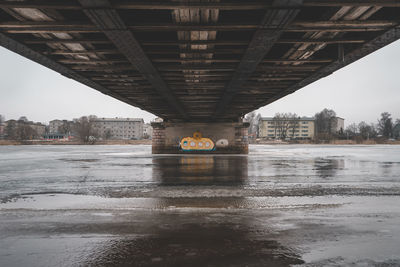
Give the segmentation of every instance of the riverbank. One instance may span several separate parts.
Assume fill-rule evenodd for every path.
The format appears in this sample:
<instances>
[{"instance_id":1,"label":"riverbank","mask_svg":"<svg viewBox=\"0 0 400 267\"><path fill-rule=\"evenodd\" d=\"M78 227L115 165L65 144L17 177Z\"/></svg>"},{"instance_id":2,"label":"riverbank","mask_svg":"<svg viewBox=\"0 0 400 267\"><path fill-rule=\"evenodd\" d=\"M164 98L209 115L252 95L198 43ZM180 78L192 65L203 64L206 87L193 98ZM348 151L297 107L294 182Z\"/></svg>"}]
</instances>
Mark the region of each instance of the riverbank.
<instances>
[{"instance_id":1,"label":"riverbank","mask_svg":"<svg viewBox=\"0 0 400 267\"><path fill-rule=\"evenodd\" d=\"M323 141L301 140L290 141L272 140L258 140L254 143L250 143L256 145L285 145L302 144L319 145L323 144L324 145L383 145L400 145L400 140L388 141L390 140L361 140L363 141L355 140L339 140Z\"/></svg>"},{"instance_id":2,"label":"riverbank","mask_svg":"<svg viewBox=\"0 0 400 267\"><path fill-rule=\"evenodd\" d=\"M11 140L0 140L0 146L3 145L87 145L87 144L80 141L56 141L34 140L19 141ZM151 145L152 140L146 139L142 139L144 140L108 140L97 141L93 144L95 145Z\"/></svg>"},{"instance_id":3,"label":"riverbank","mask_svg":"<svg viewBox=\"0 0 400 267\"><path fill-rule=\"evenodd\" d=\"M296 145L294 144L317 145L321 144L328 145L383 145L400 145L400 140L392 141L384 140L386 141L364 140L366 141L344 140L337 140L322 142L318 142L307 140L290 141L270 140L261 140L249 144L254 145ZM20 141L10 140L0 140L0 146L9 145L87 145L89 144L78 141L55 141L33 140ZM146 139L141 140L107 140L97 141L92 145L151 145L153 140Z\"/></svg>"}]
</instances>

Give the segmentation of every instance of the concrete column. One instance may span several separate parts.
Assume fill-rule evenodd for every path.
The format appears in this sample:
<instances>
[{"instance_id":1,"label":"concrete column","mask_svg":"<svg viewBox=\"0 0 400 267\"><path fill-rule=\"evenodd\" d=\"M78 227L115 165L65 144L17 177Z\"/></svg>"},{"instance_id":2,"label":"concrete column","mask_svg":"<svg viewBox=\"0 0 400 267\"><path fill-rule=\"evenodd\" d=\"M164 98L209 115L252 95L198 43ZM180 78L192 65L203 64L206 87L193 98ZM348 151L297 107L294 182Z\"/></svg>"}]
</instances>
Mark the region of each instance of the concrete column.
<instances>
[{"instance_id":1,"label":"concrete column","mask_svg":"<svg viewBox=\"0 0 400 267\"><path fill-rule=\"evenodd\" d=\"M163 153L165 150L165 128L163 123L161 122L154 122L150 124L153 128L152 141L152 153L155 154L163 154Z\"/></svg>"},{"instance_id":2,"label":"concrete column","mask_svg":"<svg viewBox=\"0 0 400 267\"><path fill-rule=\"evenodd\" d=\"M248 135L247 133L248 123L239 122L217 123L196 123L184 122L180 123L168 122L163 122L161 123L152 123L153 128L152 151L153 154L207 154L211 153L216 154L248 154ZM182 151L180 148L180 141L186 137L192 137L194 132L200 132L204 138L209 138L215 143L215 151ZM224 145L219 145L219 143L224 143Z\"/></svg>"}]
</instances>

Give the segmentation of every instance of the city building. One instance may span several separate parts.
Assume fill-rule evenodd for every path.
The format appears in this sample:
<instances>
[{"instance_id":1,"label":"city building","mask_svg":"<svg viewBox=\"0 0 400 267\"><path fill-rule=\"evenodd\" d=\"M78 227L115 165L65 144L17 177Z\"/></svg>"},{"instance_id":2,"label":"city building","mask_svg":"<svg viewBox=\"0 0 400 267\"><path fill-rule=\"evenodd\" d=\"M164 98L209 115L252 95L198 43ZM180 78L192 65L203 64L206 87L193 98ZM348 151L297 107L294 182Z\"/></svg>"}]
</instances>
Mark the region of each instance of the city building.
<instances>
[{"instance_id":1,"label":"city building","mask_svg":"<svg viewBox=\"0 0 400 267\"><path fill-rule=\"evenodd\" d=\"M139 118L97 118L93 120L94 128L97 132L101 138L108 139L143 139L143 127L144 123L143 119Z\"/></svg>"},{"instance_id":2,"label":"city building","mask_svg":"<svg viewBox=\"0 0 400 267\"><path fill-rule=\"evenodd\" d=\"M63 121L61 120L55 119L57 120L53 120L49 122L49 133L55 134L53 133L59 133L59 128L63 125Z\"/></svg>"},{"instance_id":3,"label":"city building","mask_svg":"<svg viewBox=\"0 0 400 267\"><path fill-rule=\"evenodd\" d=\"M301 118L286 120L288 119L277 120L272 117L262 117L259 122L259 138L276 139L313 139L315 135L315 118L301 117Z\"/></svg>"},{"instance_id":4,"label":"city building","mask_svg":"<svg viewBox=\"0 0 400 267\"><path fill-rule=\"evenodd\" d=\"M13 139L24 140L38 139L42 139L46 131L46 126L41 123L37 122L36 123L31 121L25 120L9 120L5 122L4 135L5 137ZM26 127L31 128L31 130L26 131ZM25 130L20 130L23 129Z\"/></svg>"},{"instance_id":5,"label":"city building","mask_svg":"<svg viewBox=\"0 0 400 267\"><path fill-rule=\"evenodd\" d=\"M0 123L0 139L4 138L5 130L5 124L4 123Z\"/></svg>"},{"instance_id":6,"label":"city building","mask_svg":"<svg viewBox=\"0 0 400 267\"><path fill-rule=\"evenodd\" d=\"M73 131L73 126L74 122L72 121L64 120L60 120L56 119L49 122L49 126L48 133L53 134L67 134L71 135Z\"/></svg>"},{"instance_id":7,"label":"city building","mask_svg":"<svg viewBox=\"0 0 400 267\"><path fill-rule=\"evenodd\" d=\"M152 137L153 129L150 123L147 123L143 125L143 138L146 139L151 139Z\"/></svg>"},{"instance_id":8,"label":"city building","mask_svg":"<svg viewBox=\"0 0 400 267\"><path fill-rule=\"evenodd\" d=\"M70 138L72 137L67 134L51 133L46 133L48 134L44 134L43 138L46 140L51 141L59 140L60 141L66 141L70 140Z\"/></svg>"},{"instance_id":9,"label":"city building","mask_svg":"<svg viewBox=\"0 0 400 267\"><path fill-rule=\"evenodd\" d=\"M46 131L46 126L41 123L37 122L37 123L32 122L28 122L28 125L37 133L37 137L42 138L44 135Z\"/></svg>"},{"instance_id":10,"label":"city building","mask_svg":"<svg viewBox=\"0 0 400 267\"><path fill-rule=\"evenodd\" d=\"M340 117L336 117L334 118L333 119L333 120L331 132L334 133L343 133L344 129L344 119Z\"/></svg>"}]
</instances>

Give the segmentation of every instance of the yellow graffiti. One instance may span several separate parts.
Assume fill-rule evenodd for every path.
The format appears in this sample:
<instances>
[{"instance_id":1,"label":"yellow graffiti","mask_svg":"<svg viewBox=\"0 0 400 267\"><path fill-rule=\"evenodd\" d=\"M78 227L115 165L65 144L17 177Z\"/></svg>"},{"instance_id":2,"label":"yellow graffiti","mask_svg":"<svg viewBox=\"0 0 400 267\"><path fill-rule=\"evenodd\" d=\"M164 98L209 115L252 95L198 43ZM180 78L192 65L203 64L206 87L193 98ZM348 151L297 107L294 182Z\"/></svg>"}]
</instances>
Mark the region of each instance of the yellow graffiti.
<instances>
[{"instance_id":1,"label":"yellow graffiti","mask_svg":"<svg viewBox=\"0 0 400 267\"><path fill-rule=\"evenodd\" d=\"M199 132L194 132L192 137L186 137L181 139L180 145L181 149L185 151L196 151L194 150L203 151L210 151L214 149L214 143L211 139L207 138L203 138L201 133Z\"/></svg>"}]
</instances>

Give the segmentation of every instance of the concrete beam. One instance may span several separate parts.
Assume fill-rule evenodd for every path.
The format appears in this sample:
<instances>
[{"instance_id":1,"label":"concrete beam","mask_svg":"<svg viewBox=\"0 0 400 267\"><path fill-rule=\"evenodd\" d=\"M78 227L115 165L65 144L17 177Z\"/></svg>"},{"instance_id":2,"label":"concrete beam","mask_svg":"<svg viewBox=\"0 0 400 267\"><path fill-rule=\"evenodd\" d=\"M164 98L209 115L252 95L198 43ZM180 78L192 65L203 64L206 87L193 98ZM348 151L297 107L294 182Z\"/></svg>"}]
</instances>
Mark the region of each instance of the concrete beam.
<instances>
[{"instance_id":1,"label":"concrete beam","mask_svg":"<svg viewBox=\"0 0 400 267\"><path fill-rule=\"evenodd\" d=\"M166 122L152 123L153 130L152 147L152 153L155 154L248 154L248 142L247 129L250 125L248 123L238 122L231 122L197 123L187 122L183 123ZM194 132L200 132L204 138L208 138L212 140L216 146L214 151L182 151L179 146L180 140L186 137L192 137ZM221 140L224 140L224 145L220 147Z\"/></svg>"}]
</instances>

